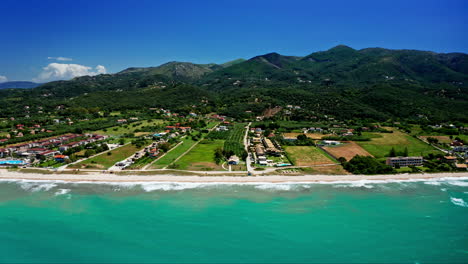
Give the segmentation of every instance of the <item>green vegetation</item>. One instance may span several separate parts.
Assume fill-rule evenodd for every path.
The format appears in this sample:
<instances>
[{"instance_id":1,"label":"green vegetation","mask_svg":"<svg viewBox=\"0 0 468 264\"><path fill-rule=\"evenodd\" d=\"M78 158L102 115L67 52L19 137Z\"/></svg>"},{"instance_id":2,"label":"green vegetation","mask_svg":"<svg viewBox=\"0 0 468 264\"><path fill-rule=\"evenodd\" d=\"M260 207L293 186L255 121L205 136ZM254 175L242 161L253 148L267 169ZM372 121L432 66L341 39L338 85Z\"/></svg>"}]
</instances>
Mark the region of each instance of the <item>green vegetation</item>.
<instances>
[{"instance_id":1,"label":"green vegetation","mask_svg":"<svg viewBox=\"0 0 468 264\"><path fill-rule=\"evenodd\" d=\"M129 124L118 125L116 126L110 127L104 130L99 130L94 132L94 133L102 135L117 136L122 136L135 133L135 131L137 131L147 126L161 126L165 123L164 122L163 120L159 120L155 119L157 120L144 120Z\"/></svg>"},{"instance_id":2,"label":"green vegetation","mask_svg":"<svg viewBox=\"0 0 468 264\"><path fill-rule=\"evenodd\" d=\"M141 150L141 148L137 148L134 144L128 144L127 145L114 149L108 152L83 161L69 166L71 168L87 168L104 169L108 169L116 163L125 159L129 157L137 151Z\"/></svg>"},{"instance_id":3,"label":"green vegetation","mask_svg":"<svg viewBox=\"0 0 468 264\"><path fill-rule=\"evenodd\" d=\"M286 146L284 148L286 152L289 159L294 165L299 166L309 166L327 164L331 164L335 163L334 160L325 153L320 149L316 147L310 146Z\"/></svg>"},{"instance_id":4,"label":"green vegetation","mask_svg":"<svg viewBox=\"0 0 468 264\"><path fill-rule=\"evenodd\" d=\"M171 150L162 156L154 163L151 166L152 169L161 169L169 165L179 157L193 146L197 141L195 141L190 138L187 137L182 139L182 143Z\"/></svg>"},{"instance_id":5,"label":"green vegetation","mask_svg":"<svg viewBox=\"0 0 468 264\"><path fill-rule=\"evenodd\" d=\"M466 69L467 55L458 53L444 54L411 50L392 50L377 48L357 50L344 46L338 46L326 51L313 53L304 57L285 56L275 53L266 54L232 64L221 65L172 62L157 67L128 69L116 74L104 74L96 76L84 76L68 81L59 81L47 83L33 89L0 90L0 117L26 116L25 110L17 105L42 106L44 113L56 111L57 105L63 105L67 116L99 116L101 112L112 112L121 114L129 110L141 110L153 107L163 107L186 114L194 108L202 114L216 112L240 119L255 117L271 106L300 105L302 110L292 112L287 118L291 120L308 121L317 113L344 120L351 118L383 121L391 119L401 119L424 122L443 122L447 120L467 122L468 118L464 113L467 108L468 96L467 88L468 74Z\"/></svg>"},{"instance_id":6,"label":"green vegetation","mask_svg":"<svg viewBox=\"0 0 468 264\"><path fill-rule=\"evenodd\" d=\"M198 144L171 167L172 168L187 170L208 170L221 169L216 163L214 154L216 149L223 146L224 141L220 140L203 140Z\"/></svg>"},{"instance_id":7,"label":"green vegetation","mask_svg":"<svg viewBox=\"0 0 468 264\"><path fill-rule=\"evenodd\" d=\"M137 160L127 168L133 170L144 168L143 167L148 164L154 160L155 159L149 156L143 156Z\"/></svg>"},{"instance_id":8,"label":"green vegetation","mask_svg":"<svg viewBox=\"0 0 468 264\"><path fill-rule=\"evenodd\" d=\"M348 171L354 174L390 174L396 172L392 167L385 164L372 157L366 156L361 156L357 155L348 162L343 162L343 167Z\"/></svg>"},{"instance_id":9,"label":"green vegetation","mask_svg":"<svg viewBox=\"0 0 468 264\"><path fill-rule=\"evenodd\" d=\"M380 158L388 157L392 149L396 150L395 151L395 155L407 152L407 156L421 156L426 155L430 153L438 153L439 151L435 149L431 146L427 144L416 138L412 137L405 133L398 131L394 131L394 133L380 133L381 137L373 138L369 141L362 141L357 143L375 157ZM366 136L368 133L362 133ZM370 135L375 133L369 133Z\"/></svg>"},{"instance_id":10,"label":"green vegetation","mask_svg":"<svg viewBox=\"0 0 468 264\"><path fill-rule=\"evenodd\" d=\"M225 153L226 156L237 155L239 158L244 159L246 158L247 154L244 147L243 140L245 133L245 124L235 124L231 129L229 136L225 142L224 143L223 150L226 154Z\"/></svg>"}]
</instances>

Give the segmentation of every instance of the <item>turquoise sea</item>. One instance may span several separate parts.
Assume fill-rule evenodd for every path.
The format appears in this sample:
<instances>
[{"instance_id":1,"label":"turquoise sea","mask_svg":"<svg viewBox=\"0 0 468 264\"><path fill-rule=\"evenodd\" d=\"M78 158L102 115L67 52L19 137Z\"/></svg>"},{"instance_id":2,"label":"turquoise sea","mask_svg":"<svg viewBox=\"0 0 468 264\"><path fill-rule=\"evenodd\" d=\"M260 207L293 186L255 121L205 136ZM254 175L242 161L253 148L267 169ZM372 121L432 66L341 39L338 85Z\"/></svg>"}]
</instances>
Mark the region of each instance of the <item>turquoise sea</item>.
<instances>
[{"instance_id":1,"label":"turquoise sea","mask_svg":"<svg viewBox=\"0 0 468 264\"><path fill-rule=\"evenodd\" d=\"M308 263L312 262L353 263L363 262L408 263L445 263L468 262L468 180L447 179L440 181L375 183L367 182L320 184L178 184L172 183L119 184L7 181L0 181L0 263L32 262L89 263L197 262L204 263Z\"/></svg>"}]
</instances>

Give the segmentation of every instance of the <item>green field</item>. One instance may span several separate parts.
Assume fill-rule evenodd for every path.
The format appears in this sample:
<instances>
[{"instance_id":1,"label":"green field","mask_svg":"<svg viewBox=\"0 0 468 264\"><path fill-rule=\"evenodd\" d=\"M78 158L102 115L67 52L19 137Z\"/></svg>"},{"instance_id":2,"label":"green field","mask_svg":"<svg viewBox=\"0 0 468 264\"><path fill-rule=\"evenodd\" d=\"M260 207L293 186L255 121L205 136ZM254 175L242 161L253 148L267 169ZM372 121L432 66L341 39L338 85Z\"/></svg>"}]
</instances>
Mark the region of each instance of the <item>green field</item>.
<instances>
[{"instance_id":1,"label":"green field","mask_svg":"<svg viewBox=\"0 0 468 264\"><path fill-rule=\"evenodd\" d=\"M121 136L128 133L134 133L135 129L140 129L145 126L154 126L163 124L164 122L163 120L155 119L153 120L146 120L138 121L133 123L127 124L118 125L113 127L107 128L106 131L102 130L95 131L94 133L102 135L115 136ZM133 126L136 125L135 127Z\"/></svg>"},{"instance_id":2,"label":"green field","mask_svg":"<svg viewBox=\"0 0 468 264\"><path fill-rule=\"evenodd\" d=\"M208 129L210 129L214 127L218 124L220 123L217 121L210 121L212 122L208 122L205 128Z\"/></svg>"},{"instance_id":3,"label":"green field","mask_svg":"<svg viewBox=\"0 0 468 264\"><path fill-rule=\"evenodd\" d=\"M141 158L140 158L137 160L132 164L127 168L133 170L141 169L146 165L152 162L155 158L149 156L145 156Z\"/></svg>"},{"instance_id":4,"label":"green field","mask_svg":"<svg viewBox=\"0 0 468 264\"><path fill-rule=\"evenodd\" d=\"M311 166L316 165L331 164L336 163L328 155L318 148L313 146L285 146L284 148L289 158L294 165L299 166Z\"/></svg>"},{"instance_id":5,"label":"green field","mask_svg":"<svg viewBox=\"0 0 468 264\"><path fill-rule=\"evenodd\" d=\"M214 156L215 149L223 147L224 141L222 140L203 140L179 160L175 164L175 169L192 170L220 170L222 166L220 166L215 163Z\"/></svg>"},{"instance_id":6,"label":"green field","mask_svg":"<svg viewBox=\"0 0 468 264\"><path fill-rule=\"evenodd\" d=\"M170 164L180 156L194 145L197 141L194 141L190 138L187 137L182 139L183 143L172 149L167 153L151 165L151 169L161 169L169 165Z\"/></svg>"},{"instance_id":7,"label":"green field","mask_svg":"<svg viewBox=\"0 0 468 264\"><path fill-rule=\"evenodd\" d=\"M229 136L224 143L224 147L223 145L224 150L228 151L232 151L233 153L239 157L242 157L245 150L243 142L243 140L245 133L245 124L239 123L230 128L229 135Z\"/></svg>"},{"instance_id":8,"label":"green field","mask_svg":"<svg viewBox=\"0 0 468 264\"><path fill-rule=\"evenodd\" d=\"M131 144L127 145L123 146L110 151L111 155L108 155L108 153L104 153L90 159L85 160L76 164L69 166L69 168L87 168L104 169L108 169L116 163L125 159L129 157L141 149Z\"/></svg>"},{"instance_id":9,"label":"green field","mask_svg":"<svg viewBox=\"0 0 468 264\"><path fill-rule=\"evenodd\" d=\"M394 133L363 133L363 136L375 136L369 141L360 141L356 142L375 157L378 158L383 158L387 156L392 148L393 147L397 152L403 152L407 146L408 152L408 156L417 156L426 155L430 153L439 153L439 151L435 149L431 146L425 143L420 140L400 131L394 130ZM379 134L382 137L374 137Z\"/></svg>"}]
</instances>

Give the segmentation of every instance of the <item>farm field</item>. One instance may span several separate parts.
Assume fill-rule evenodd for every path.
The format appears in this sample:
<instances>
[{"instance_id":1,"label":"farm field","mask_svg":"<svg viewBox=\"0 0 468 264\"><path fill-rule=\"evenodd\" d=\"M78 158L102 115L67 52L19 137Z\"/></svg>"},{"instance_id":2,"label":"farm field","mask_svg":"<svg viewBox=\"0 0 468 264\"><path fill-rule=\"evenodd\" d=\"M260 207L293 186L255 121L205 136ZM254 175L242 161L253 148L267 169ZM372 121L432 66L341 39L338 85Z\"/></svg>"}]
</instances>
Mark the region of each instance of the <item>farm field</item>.
<instances>
[{"instance_id":1,"label":"farm field","mask_svg":"<svg viewBox=\"0 0 468 264\"><path fill-rule=\"evenodd\" d=\"M127 145L117 148L109 152L101 154L97 156L69 166L69 168L80 168L101 169L108 169L116 163L125 159L129 157L136 152L140 150L136 146L131 144L127 144Z\"/></svg>"},{"instance_id":2,"label":"farm field","mask_svg":"<svg viewBox=\"0 0 468 264\"><path fill-rule=\"evenodd\" d=\"M338 159L338 158L342 157L346 158L347 161L351 160L354 156L358 155L363 156L372 156L369 152L362 148L361 146L354 142L346 142L346 143L335 146L330 146L324 147L322 148Z\"/></svg>"},{"instance_id":3,"label":"farm field","mask_svg":"<svg viewBox=\"0 0 468 264\"><path fill-rule=\"evenodd\" d=\"M244 143L243 145L243 140L245 132L245 124L239 123L240 124L235 124L233 128L229 132L229 136L224 142L223 148L227 151L231 151L236 155L241 158L243 153L245 152Z\"/></svg>"},{"instance_id":4,"label":"farm field","mask_svg":"<svg viewBox=\"0 0 468 264\"><path fill-rule=\"evenodd\" d=\"M305 135L309 138L316 140L319 140L323 138L323 137L330 136L330 134L312 133L307 133L303 135ZM296 138L299 134L300 135L304 133L294 133L290 132L292 133L283 133L283 136L286 137Z\"/></svg>"},{"instance_id":5,"label":"farm field","mask_svg":"<svg viewBox=\"0 0 468 264\"><path fill-rule=\"evenodd\" d=\"M202 141L175 163L175 168L185 170L223 170L221 166L216 164L214 158L215 149L223 147L224 140L202 140Z\"/></svg>"},{"instance_id":6,"label":"farm field","mask_svg":"<svg viewBox=\"0 0 468 264\"><path fill-rule=\"evenodd\" d=\"M307 166L327 164L331 164L335 163L328 155L318 148L313 146L285 146L284 148L289 157L295 166Z\"/></svg>"},{"instance_id":7,"label":"farm field","mask_svg":"<svg viewBox=\"0 0 468 264\"><path fill-rule=\"evenodd\" d=\"M398 152L403 152L407 146L408 150L408 156L417 156L426 155L430 153L440 153L431 146L407 134L397 130L392 133L363 133L363 136L370 135L380 135L380 137L375 137L368 141L363 141L357 142L360 146L366 150L371 154L377 158L383 158L388 155L392 147Z\"/></svg>"},{"instance_id":8,"label":"farm field","mask_svg":"<svg viewBox=\"0 0 468 264\"><path fill-rule=\"evenodd\" d=\"M163 120L156 119L152 120L145 120L134 122L134 123L118 125L113 127L108 128L104 130L100 130L93 132L101 135L116 136L121 136L127 133L133 133L135 130L140 129L145 126L152 126L161 125L165 122ZM144 133L146 132L142 132L140 133Z\"/></svg>"},{"instance_id":9,"label":"farm field","mask_svg":"<svg viewBox=\"0 0 468 264\"><path fill-rule=\"evenodd\" d=\"M194 145L197 141L194 141L190 138L186 138L188 137L182 139L183 143L182 143L169 151L160 158L154 163L151 165L150 169L161 169L169 165L170 164L180 156Z\"/></svg>"},{"instance_id":10,"label":"farm field","mask_svg":"<svg viewBox=\"0 0 468 264\"><path fill-rule=\"evenodd\" d=\"M421 136L419 137L425 140L430 137L438 139L439 143L451 143L452 141L449 136Z\"/></svg>"}]
</instances>

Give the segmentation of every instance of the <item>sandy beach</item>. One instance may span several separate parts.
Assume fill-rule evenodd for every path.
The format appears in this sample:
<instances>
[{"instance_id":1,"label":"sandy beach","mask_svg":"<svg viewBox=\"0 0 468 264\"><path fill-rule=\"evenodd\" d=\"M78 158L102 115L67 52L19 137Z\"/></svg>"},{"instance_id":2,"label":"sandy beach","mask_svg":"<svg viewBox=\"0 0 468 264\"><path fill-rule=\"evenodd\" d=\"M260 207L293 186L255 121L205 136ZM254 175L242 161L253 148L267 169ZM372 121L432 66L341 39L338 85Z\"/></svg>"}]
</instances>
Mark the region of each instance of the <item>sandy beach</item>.
<instances>
[{"instance_id":1,"label":"sandy beach","mask_svg":"<svg viewBox=\"0 0 468 264\"><path fill-rule=\"evenodd\" d=\"M7 180L7 179L32 180L55 180L75 182L168 182L190 182L213 183L217 182L238 183L249 183L262 182L273 183L296 182L329 182L352 181L364 181L362 180L375 181L408 180L422 180L448 178L468 178L468 172L451 173L415 174L372 175L314 175L292 176L279 175L263 176L189 176L165 175L126 175L104 174L95 173L85 174L52 174L26 173L4 170L0 170L0 179Z\"/></svg>"}]
</instances>

